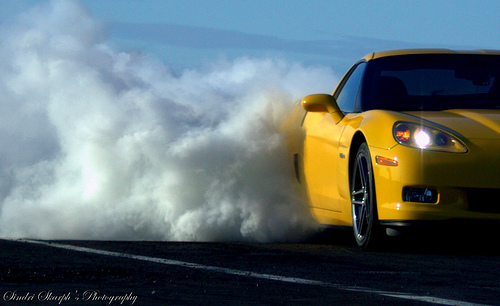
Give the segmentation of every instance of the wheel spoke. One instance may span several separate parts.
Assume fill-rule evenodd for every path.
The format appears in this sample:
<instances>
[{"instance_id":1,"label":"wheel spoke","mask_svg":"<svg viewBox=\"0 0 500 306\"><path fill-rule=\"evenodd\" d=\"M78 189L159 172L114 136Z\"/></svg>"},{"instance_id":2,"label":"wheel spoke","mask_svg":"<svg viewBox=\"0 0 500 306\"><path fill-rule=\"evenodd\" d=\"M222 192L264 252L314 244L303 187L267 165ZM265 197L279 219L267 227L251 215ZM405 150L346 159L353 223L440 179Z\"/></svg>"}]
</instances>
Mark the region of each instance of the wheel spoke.
<instances>
[{"instance_id":1,"label":"wheel spoke","mask_svg":"<svg viewBox=\"0 0 500 306\"><path fill-rule=\"evenodd\" d=\"M366 219L366 205L362 205L359 213L358 224L358 234L363 235L365 234L364 227Z\"/></svg>"},{"instance_id":2,"label":"wheel spoke","mask_svg":"<svg viewBox=\"0 0 500 306\"><path fill-rule=\"evenodd\" d=\"M368 181L368 175L366 167L366 160L361 158L360 157L359 162L360 180L362 188L366 189L368 185L367 179Z\"/></svg>"},{"instance_id":3,"label":"wheel spoke","mask_svg":"<svg viewBox=\"0 0 500 306\"><path fill-rule=\"evenodd\" d=\"M362 189L358 189L360 190L353 191L352 194L354 196L361 195L359 194L364 194L365 191Z\"/></svg>"}]
</instances>

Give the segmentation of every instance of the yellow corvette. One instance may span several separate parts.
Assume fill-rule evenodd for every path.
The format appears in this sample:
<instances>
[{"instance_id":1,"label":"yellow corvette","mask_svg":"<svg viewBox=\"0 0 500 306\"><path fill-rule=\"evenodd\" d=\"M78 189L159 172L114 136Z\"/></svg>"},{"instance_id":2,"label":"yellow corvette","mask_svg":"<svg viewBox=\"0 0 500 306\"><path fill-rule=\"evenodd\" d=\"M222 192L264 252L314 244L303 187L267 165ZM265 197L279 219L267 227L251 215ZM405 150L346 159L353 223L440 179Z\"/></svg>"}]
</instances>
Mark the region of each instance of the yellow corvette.
<instances>
[{"instance_id":1,"label":"yellow corvette","mask_svg":"<svg viewBox=\"0 0 500 306\"><path fill-rule=\"evenodd\" d=\"M375 245L388 229L431 221L463 220L500 221L500 51L477 51L457 52L449 50L417 50L388 51L369 54L354 65L343 77L333 94L317 94L306 96L299 102L291 117L296 127L289 130L288 139L297 179L302 186L312 214L319 223L330 225L352 226L358 247L365 248Z\"/></svg>"}]
</instances>

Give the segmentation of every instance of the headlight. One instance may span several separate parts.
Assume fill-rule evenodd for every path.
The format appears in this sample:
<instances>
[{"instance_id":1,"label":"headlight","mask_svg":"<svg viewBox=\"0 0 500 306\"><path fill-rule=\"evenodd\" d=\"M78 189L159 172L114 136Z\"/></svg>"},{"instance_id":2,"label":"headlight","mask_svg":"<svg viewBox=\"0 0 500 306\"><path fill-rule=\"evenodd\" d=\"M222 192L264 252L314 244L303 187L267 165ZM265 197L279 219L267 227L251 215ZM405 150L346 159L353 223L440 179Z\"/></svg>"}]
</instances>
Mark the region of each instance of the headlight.
<instances>
[{"instance_id":1,"label":"headlight","mask_svg":"<svg viewBox=\"0 0 500 306\"><path fill-rule=\"evenodd\" d=\"M463 153L467 152L467 149L463 143L450 133L433 127L421 125L410 122L396 122L393 128L393 134L396 141L402 145L422 149L448 152Z\"/></svg>"}]
</instances>

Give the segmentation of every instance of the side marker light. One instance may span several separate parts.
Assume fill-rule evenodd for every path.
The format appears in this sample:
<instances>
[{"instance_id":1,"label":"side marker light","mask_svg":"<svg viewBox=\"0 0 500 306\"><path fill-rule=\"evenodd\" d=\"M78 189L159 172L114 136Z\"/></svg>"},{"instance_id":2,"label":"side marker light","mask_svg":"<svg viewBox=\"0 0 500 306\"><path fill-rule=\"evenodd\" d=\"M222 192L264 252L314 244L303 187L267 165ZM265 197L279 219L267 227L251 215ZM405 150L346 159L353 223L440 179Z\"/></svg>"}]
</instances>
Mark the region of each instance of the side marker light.
<instances>
[{"instance_id":1,"label":"side marker light","mask_svg":"<svg viewBox=\"0 0 500 306\"><path fill-rule=\"evenodd\" d=\"M384 157L380 156L376 156L376 162L378 165L391 166L398 166L398 161L395 159L391 159Z\"/></svg>"}]
</instances>

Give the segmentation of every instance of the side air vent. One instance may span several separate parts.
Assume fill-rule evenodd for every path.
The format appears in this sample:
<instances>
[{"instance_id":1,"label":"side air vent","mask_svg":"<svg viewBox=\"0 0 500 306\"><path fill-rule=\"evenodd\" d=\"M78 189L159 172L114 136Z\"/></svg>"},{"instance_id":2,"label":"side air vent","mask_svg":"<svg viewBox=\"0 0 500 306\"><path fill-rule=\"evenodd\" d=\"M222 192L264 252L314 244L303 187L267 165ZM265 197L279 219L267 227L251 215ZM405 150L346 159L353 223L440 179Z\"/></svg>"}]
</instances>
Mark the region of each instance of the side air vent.
<instances>
[{"instance_id":1,"label":"side air vent","mask_svg":"<svg viewBox=\"0 0 500 306\"><path fill-rule=\"evenodd\" d=\"M299 156L297 152L295 155L294 153L294 165L295 175L298 182L301 183L300 179L299 168Z\"/></svg>"}]
</instances>

